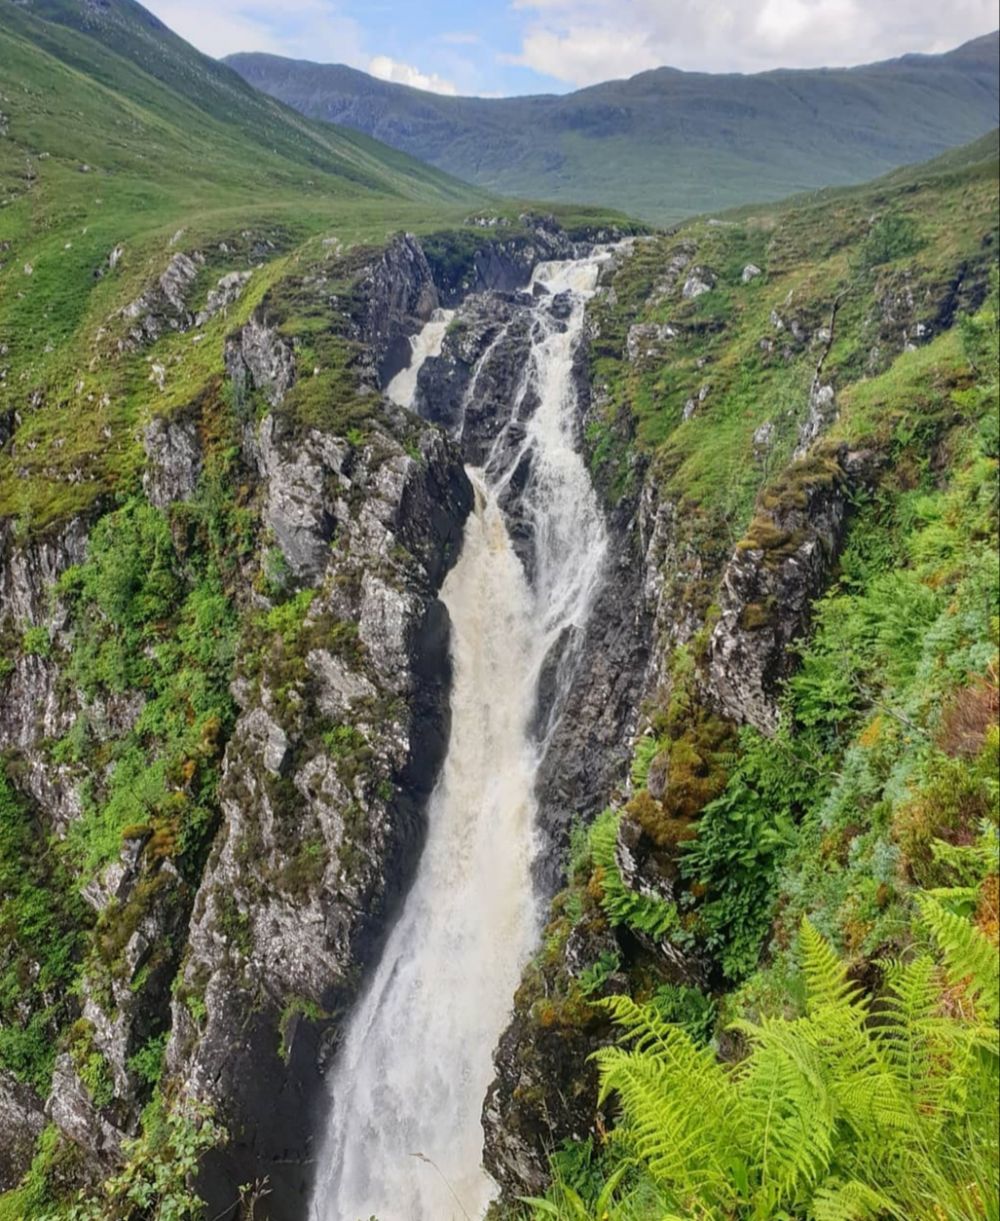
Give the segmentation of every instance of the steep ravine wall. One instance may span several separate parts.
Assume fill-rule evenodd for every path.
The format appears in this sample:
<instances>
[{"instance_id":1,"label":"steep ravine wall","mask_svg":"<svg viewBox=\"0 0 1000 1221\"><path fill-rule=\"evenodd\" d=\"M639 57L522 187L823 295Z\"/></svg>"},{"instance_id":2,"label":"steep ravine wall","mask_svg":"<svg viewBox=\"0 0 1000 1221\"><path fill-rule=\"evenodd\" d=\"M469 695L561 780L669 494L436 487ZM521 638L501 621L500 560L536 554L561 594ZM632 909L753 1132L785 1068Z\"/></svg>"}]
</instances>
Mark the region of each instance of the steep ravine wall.
<instances>
[{"instance_id":1,"label":"steep ravine wall","mask_svg":"<svg viewBox=\"0 0 1000 1221\"><path fill-rule=\"evenodd\" d=\"M112 1169L148 1095L132 1064L150 1035L169 1027L164 1074L172 1089L206 1102L231 1132L226 1150L207 1161L203 1189L214 1215L235 1204L238 1184L269 1178L271 1216L301 1216L318 1074L334 1016L351 997L405 885L423 833L423 808L447 743L448 620L436 593L459 547L472 495L457 452L440 433L385 405L376 428L350 439L296 426L281 412L295 373L292 350L261 313L232 337L226 361L241 394L262 396L268 410L258 425L244 425L238 469L257 547L231 582L244 627L231 687L239 712L220 761L216 838L200 881L177 869L151 829L128 830L120 859L105 867L83 891L95 921L121 941L110 979L97 953L83 967L77 1025L109 1086L97 1094L73 1045L61 1040L44 1114L75 1147L80 1177L98 1179ZM100 511L37 538L18 539L13 522L3 523L0 612L8 641L44 632L45 648L19 650L3 682L0 743L43 836L69 834L80 815L87 766L54 764L51 747L81 718L109 743L133 726L147 701L138 690L86 696L71 679L76 626L52 587L65 572L88 558L88 532ZM420 247L403 238L388 249L367 277L366 343L377 366L402 331L415 329L437 299ZM195 415L149 424L144 485L150 503L180 530L181 510L202 490L202 435L213 425ZM31 1154L19 1128L43 1125L42 1100L4 1078L1 1143L10 1158L3 1184L14 1186ZM276 600L258 574L276 565L295 612L275 635L260 629Z\"/></svg>"},{"instance_id":2,"label":"steep ravine wall","mask_svg":"<svg viewBox=\"0 0 1000 1221\"><path fill-rule=\"evenodd\" d=\"M206 737L204 767L218 770L210 808L211 844L195 867L176 865L158 818L128 829L119 856L88 882L86 924L100 929L102 953L87 953L78 1002L70 999L47 1100L0 1073L0 1186L15 1184L31 1156L22 1132L55 1123L74 1151L70 1181L100 1180L115 1165L151 1091L136 1068L136 1054L167 1033L163 1088L208 1102L230 1132L229 1143L207 1157L200 1185L212 1216L233 1212L240 1184L269 1180L257 1217L302 1218L324 1101L322 1069L330 1062L344 1019L410 881L424 832L423 813L448 737L448 622L436 594L457 553L472 494L462 463L482 461L508 421L526 345L527 285L536 261L586 251L542 220L532 235L395 240L361 266L349 301L359 394L379 406L364 428L320 427L287 410L299 375L295 341L265 304L228 337L224 368L235 453L228 471L248 538L227 578L241 633L230 673L231 725ZM671 699L671 655L682 645L697 655L697 705L724 725L772 729L790 652L837 560L853 498L878 475L878 453L821 440L768 486L742 539L707 555L684 529L685 505L664 491L662 473L633 451L624 486L605 478L594 439L604 391L592 376L596 321L577 354L581 447L592 462L606 509L610 560L559 724L550 736L539 774L539 897L547 902L559 887L571 824L629 800L628 763L655 710ZM143 722L143 691L75 688L71 660L81 628L73 602L51 592L62 574L88 559L88 539L114 507L108 505L26 540L9 521L0 532L0 628L12 666L0 673L0 744L41 836L69 837L109 777L54 746L85 716L96 758ZM595 1131L595 1081L586 1056L610 1036L599 1015L540 1020L538 1002L632 935L583 921L552 957L529 968L496 1053L496 1079L484 1104L485 1164L510 1196L544 1189L551 1150ZM150 422L145 431L144 495L168 525L181 569L190 569L199 536L190 519L211 485L218 401ZM417 381L422 421L380 400L379 391L403 364L408 340L438 305L463 302L462 318ZM676 874L626 813L615 850L622 876L638 893L670 898ZM696 956L673 953L668 942L640 946L672 980L704 981L713 968ZM532 538L519 519L517 472L504 501L515 549L532 572ZM686 247L664 258L671 292L687 290L695 253ZM621 358L638 363L652 337L630 331ZM545 726L554 683L543 680L535 723ZM461 412L460 445L435 425L454 428ZM662 774L648 785L661 795L670 779ZM604 299L617 292L612 268Z\"/></svg>"},{"instance_id":3,"label":"steep ravine wall","mask_svg":"<svg viewBox=\"0 0 1000 1221\"><path fill-rule=\"evenodd\" d=\"M206 1102L229 1131L228 1144L207 1157L199 1186L214 1217L235 1209L239 1185L267 1180L271 1191L255 1215L300 1218L311 1176L310 1151L322 1107L322 1068L334 1050L340 1023L407 887L423 836L423 806L437 773L448 737L448 621L436 594L458 551L472 496L459 451L437 430L382 402L373 425L348 437L304 423L284 409L298 376L295 343L265 303L226 342L225 364L237 451L227 459L247 537L227 581L241 630L230 679L233 725L204 749L217 760L218 778L206 815L217 827L204 865L175 864L156 818L127 830L120 854L85 886L87 922L101 930L101 951L86 951L77 1001L66 997L73 1038L60 1034L48 1098L0 1075L1 1186L13 1187L27 1167L34 1135L54 1123L66 1145L63 1174L69 1182L97 1182L113 1170L151 1092L135 1060L151 1042L167 1037L161 1090ZM75 687L73 657L82 640L78 611L52 593L60 578L88 562L92 531L115 506L101 503L88 515L26 538L8 521L0 533L0 619L12 667L0 675L0 747L42 837L68 837L110 779L52 748L85 722L93 748L107 757L138 726L149 698L140 690ZM401 365L401 352L442 297L518 289L541 258L569 257L579 248L544 220L532 236L495 240L487 233L443 265L444 239L436 239L431 264L413 238L399 238L363 267L350 300L361 384L375 394ZM189 571L199 545L187 524L209 493L219 406L202 402L146 426L142 490L174 535L177 569ZM618 673L619 706L604 735L621 762L618 726L635 694ZM600 619L611 633L619 614L606 598ZM45 634L45 647L23 647L32 632ZM574 790L562 804L581 804Z\"/></svg>"},{"instance_id":4,"label":"steep ravine wall","mask_svg":"<svg viewBox=\"0 0 1000 1221\"><path fill-rule=\"evenodd\" d=\"M587 447L613 532L612 564L588 633L566 715L553 737L539 775L540 815L548 849L538 868L541 891L550 898L564 885L569 831L574 821L587 825L608 805L622 809L615 856L622 879L636 893L671 902L675 899L676 862L657 848L626 810L633 790L627 770L637 743L675 696L671 660L678 650L693 650L695 657L694 704L688 718L707 717L730 733L743 724L771 734L777 723L781 685L795 667L794 643L808 632L812 608L834 571L854 498L871 488L881 464L877 453L819 441L761 492L749 530L732 549L701 553L681 526L685 507L663 490L661 471L633 454L625 491L604 477L589 439ZM576 980L603 955L617 958L629 943L656 961L659 978L684 986L709 984L714 966L697 950L685 950L585 916L566 933L567 917L558 900L549 913L547 944L526 972L495 1054L496 1076L483 1106L484 1162L508 1200L544 1192L551 1179L550 1157L566 1140L583 1141L598 1134L597 1073L587 1058L615 1036L598 1010L558 999L579 992ZM588 382L586 349L581 354L585 434L602 389ZM680 288L694 252L685 247L666 261L666 278ZM634 328L622 357L630 365L642 359ZM675 779L665 772L648 783L658 799ZM627 989L626 977L613 974L605 987L611 992ZM615 293L615 274L627 255L608 269L606 292Z\"/></svg>"}]
</instances>

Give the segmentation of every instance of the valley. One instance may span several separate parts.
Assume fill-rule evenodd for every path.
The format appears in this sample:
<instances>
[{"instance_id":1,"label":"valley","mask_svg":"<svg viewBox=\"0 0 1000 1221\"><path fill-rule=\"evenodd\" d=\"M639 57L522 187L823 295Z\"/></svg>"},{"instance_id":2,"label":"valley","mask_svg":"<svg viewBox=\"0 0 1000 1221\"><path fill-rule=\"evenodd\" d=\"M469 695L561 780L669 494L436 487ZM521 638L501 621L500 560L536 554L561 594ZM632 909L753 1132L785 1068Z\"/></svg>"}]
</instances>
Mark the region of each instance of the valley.
<instances>
[{"instance_id":1,"label":"valley","mask_svg":"<svg viewBox=\"0 0 1000 1221\"><path fill-rule=\"evenodd\" d=\"M298 113L186 44L132 0L0 2L0 1221L447 1221L988 1219L1000 1205L997 1159L998 493L998 133L964 110L954 126L898 132L897 153L857 154L820 180L773 173L755 191L692 143L687 152L720 189L604 191L599 174L631 175L629 149L558 190L546 175L466 183L363 134ZM900 74L952 72L943 55L881 71Z\"/></svg>"}]
</instances>

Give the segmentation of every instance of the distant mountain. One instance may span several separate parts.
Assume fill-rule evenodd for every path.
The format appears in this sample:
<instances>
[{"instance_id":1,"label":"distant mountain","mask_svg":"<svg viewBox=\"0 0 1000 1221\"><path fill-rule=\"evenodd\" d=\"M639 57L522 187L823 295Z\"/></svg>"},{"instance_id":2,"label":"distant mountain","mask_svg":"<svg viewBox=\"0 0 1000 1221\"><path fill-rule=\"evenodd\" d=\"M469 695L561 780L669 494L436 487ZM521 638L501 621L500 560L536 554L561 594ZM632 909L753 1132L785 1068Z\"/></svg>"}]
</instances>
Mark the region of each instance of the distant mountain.
<instances>
[{"instance_id":1,"label":"distant mountain","mask_svg":"<svg viewBox=\"0 0 1000 1221\"><path fill-rule=\"evenodd\" d=\"M494 99L442 96L379 80L343 65L322 65L261 54L237 54L226 61L251 84L311 117L351 126L480 186L513 195L615 205L660 224L694 213L775 198L818 187L859 182L974 139L997 125L1000 33L992 33L942 55L915 55L850 69L780 70L753 75L692 73L662 68L565 95Z\"/></svg>"},{"instance_id":2,"label":"distant mountain","mask_svg":"<svg viewBox=\"0 0 1000 1221\"><path fill-rule=\"evenodd\" d=\"M15 65L26 81L25 92L47 73L57 84L63 118L55 122L52 110L30 105L18 97L3 100L16 120L25 112L23 128L40 127L51 155L63 144L67 154L80 160L85 152L100 166L113 153L118 171L139 164L142 178L160 191L195 189L191 169L196 163L202 192L206 183L219 183L218 203L232 205L232 189L259 200L263 194L311 187L314 194L431 200L468 198L467 186L350 130L310 121L252 89L231 69L194 49L135 0L0 0L0 43L3 83L12 93ZM131 121L144 135L134 140L115 138L100 125L100 107L113 107L112 95L120 95L143 111ZM15 120L10 128L15 141L23 126ZM186 167L173 178L175 156ZM247 178L250 165L256 169L255 181Z\"/></svg>"}]
</instances>

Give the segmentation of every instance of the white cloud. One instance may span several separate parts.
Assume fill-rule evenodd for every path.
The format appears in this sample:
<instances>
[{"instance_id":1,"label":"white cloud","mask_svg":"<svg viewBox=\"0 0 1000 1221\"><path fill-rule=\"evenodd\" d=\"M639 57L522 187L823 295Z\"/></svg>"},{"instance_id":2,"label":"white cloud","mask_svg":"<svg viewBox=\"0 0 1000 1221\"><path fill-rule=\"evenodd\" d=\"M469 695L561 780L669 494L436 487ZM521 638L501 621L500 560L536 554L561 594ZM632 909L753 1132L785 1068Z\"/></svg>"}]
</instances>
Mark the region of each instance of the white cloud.
<instances>
[{"instance_id":1,"label":"white cloud","mask_svg":"<svg viewBox=\"0 0 1000 1221\"><path fill-rule=\"evenodd\" d=\"M337 0L283 0L280 6L256 0L145 0L149 8L175 32L209 55L220 57L238 51L261 51L319 62L339 62L366 69L371 74L390 81L443 94L457 94L458 90L453 81L382 54L373 56L364 48L365 34L359 22L338 12ZM446 41L463 45L478 41L478 35L458 33L446 36Z\"/></svg>"},{"instance_id":2,"label":"white cloud","mask_svg":"<svg viewBox=\"0 0 1000 1221\"><path fill-rule=\"evenodd\" d=\"M419 89L447 95L456 95L458 91L454 83L434 73L426 73L411 65L393 59L385 55L376 55L369 60L367 70L370 74L384 80L413 87Z\"/></svg>"},{"instance_id":3,"label":"white cloud","mask_svg":"<svg viewBox=\"0 0 1000 1221\"><path fill-rule=\"evenodd\" d=\"M357 21L338 12L336 3L331 0L283 0L280 6L258 0L145 0L146 6L175 32L207 54L217 58L238 51L263 51L294 57L359 65L365 61L362 29Z\"/></svg>"},{"instance_id":4,"label":"white cloud","mask_svg":"<svg viewBox=\"0 0 1000 1221\"><path fill-rule=\"evenodd\" d=\"M519 64L574 85L586 85L664 65L703 71L758 71L781 66L798 67L853 64L914 52L943 51L997 27L995 0L954 0L946 6L938 0L511 0L510 6L524 22L519 53L503 57L505 62Z\"/></svg>"},{"instance_id":5,"label":"white cloud","mask_svg":"<svg viewBox=\"0 0 1000 1221\"><path fill-rule=\"evenodd\" d=\"M612 30L602 25L578 25L562 29L539 25L530 29L525 35L520 54L502 56L504 62L526 66L561 80L582 85L628 76L662 64L655 46L644 32L637 30Z\"/></svg>"}]
</instances>

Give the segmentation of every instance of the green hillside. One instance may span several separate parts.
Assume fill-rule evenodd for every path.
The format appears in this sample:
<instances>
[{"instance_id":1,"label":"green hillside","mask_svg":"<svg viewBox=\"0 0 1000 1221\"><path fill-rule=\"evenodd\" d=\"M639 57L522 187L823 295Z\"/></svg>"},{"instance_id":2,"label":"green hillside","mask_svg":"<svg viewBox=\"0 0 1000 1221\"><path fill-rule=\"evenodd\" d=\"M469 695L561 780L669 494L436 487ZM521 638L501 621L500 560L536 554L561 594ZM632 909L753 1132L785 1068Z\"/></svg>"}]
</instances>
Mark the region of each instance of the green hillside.
<instances>
[{"instance_id":1,"label":"green hillside","mask_svg":"<svg viewBox=\"0 0 1000 1221\"><path fill-rule=\"evenodd\" d=\"M856 68L769 72L751 76L690 73L664 68L565 95L494 99L445 97L378 80L343 65L322 65L260 54L238 54L227 59L250 83L311 116L352 126L488 189L513 195L614 205L661 225L695 213L777 198L814 187L864 181L899 165L920 161L975 138L996 125L998 89L997 37L995 33L940 56L912 56Z\"/></svg>"},{"instance_id":2,"label":"green hillside","mask_svg":"<svg viewBox=\"0 0 1000 1221\"><path fill-rule=\"evenodd\" d=\"M233 71L196 52L132 0L118 0L99 6L62 0L24 4L0 1L0 412L20 412L18 457L0 456L0 509L37 525L91 503L95 497L134 475L139 456L133 429L151 410L187 400L219 370L224 336L300 258L382 242L392 233L461 224L486 196L354 131L312 122L248 87ZM225 273L254 269L249 289L228 316L209 323L199 347L175 342L167 390L155 396L145 355L120 350L122 307L136 298L176 253L194 251L204 258L193 293L200 301Z\"/></svg>"}]
</instances>

